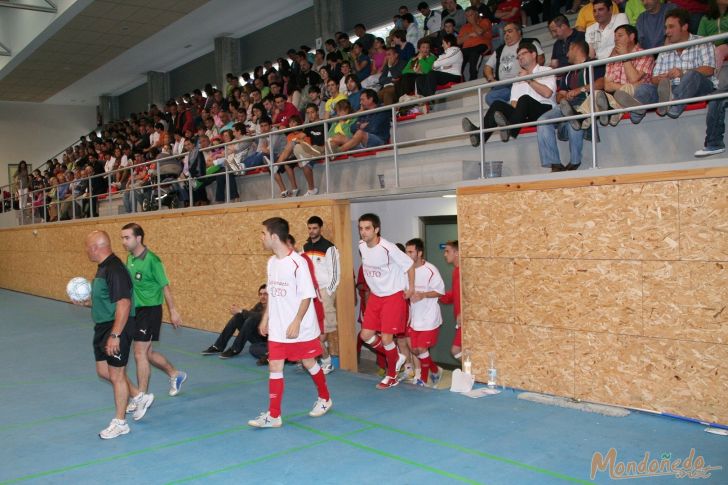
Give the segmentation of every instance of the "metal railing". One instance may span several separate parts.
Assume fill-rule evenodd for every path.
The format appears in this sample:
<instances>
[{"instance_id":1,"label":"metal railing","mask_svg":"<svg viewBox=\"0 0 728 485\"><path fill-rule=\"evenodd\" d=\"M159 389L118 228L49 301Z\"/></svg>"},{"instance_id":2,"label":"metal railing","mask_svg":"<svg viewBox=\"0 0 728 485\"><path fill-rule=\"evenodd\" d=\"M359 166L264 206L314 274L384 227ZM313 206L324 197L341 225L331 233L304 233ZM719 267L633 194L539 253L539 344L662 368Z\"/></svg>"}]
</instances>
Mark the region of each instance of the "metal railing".
<instances>
[{"instance_id":1,"label":"metal railing","mask_svg":"<svg viewBox=\"0 0 728 485\"><path fill-rule=\"evenodd\" d=\"M106 173L81 179L77 182L87 187L83 194L71 194L70 199L48 201L46 196L47 188L29 192L31 207L30 217L21 216L19 223L25 224L48 219L49 207L70 202L73 219L78 215L96 216L99 199L122 195L133 213L137 211L138 197L142 198L142 209L162 209L162 200L174 190L181 200L185 192L190 206L195 205L194 194L200 187L205 187L217 179L217 183L225 182L225 200L219 203L231 203L230 181L249 172L267 168L270 175L270 197L275 198L275 174L278 168L291 163L323 161L325 186L322 193L330 194L330 163L335 159L354 154L391 149L395 176L395 187L400 187L398 154L402 148L461 138L476 134L480 135L480 173L484 178L485 156L484 135L496 131L560 123L572 120L591 119L592 140L596 139L596 121L599 116L651 109L666 106L679 105L728 97L728 92L721 92L693 98L646 104L630 108L599 110L595 103L593 82L589 86L591 110L587 113L489 128L481 128L476 131L408 140L399 140L397 122L400 109L474 93L478 95L478 118L482 120L486 110L483 102L485 89L510 85L516 82L563 74L586 67L592 80L595 67L606 64L717 41L728 38L728 33L717 35L583 63L511 79L454 88L442 93L407 101L297 126L249 136L229 142L202 148L197 147L193 151L119 168ZM391 119L391 141L379 146L332 152L329 143L329 129L337 122L379 112L389 112ZM135 170L174 159L180 162L191 154L221 150L224 156L215 160L225 168L217 173L171 179L163 179L159 169L154 172L154 180L145 180L143 185L135 186ZM288 133L316 126L323 126L324 136L323 154L316 156L276 161L274 137L284 136ZM255 142L266 138L270 151L268 164L232 169L226 160L238 143ZM110 182L119 173L129 172L128 187L114 191ZM592 143L592 168L598 168L596 143ZM104 184L97 181L101 178L107 178L107 187L101 194L97 190ZM9 207L4 197L0 212L5 212ZM38 213L32 209L32 201L36 201ZM93 180L97 180L95 190ZM156 192L156 200L151 199ZM14 206L11 199L10 210Z\"/></svg>"}]
</instances>

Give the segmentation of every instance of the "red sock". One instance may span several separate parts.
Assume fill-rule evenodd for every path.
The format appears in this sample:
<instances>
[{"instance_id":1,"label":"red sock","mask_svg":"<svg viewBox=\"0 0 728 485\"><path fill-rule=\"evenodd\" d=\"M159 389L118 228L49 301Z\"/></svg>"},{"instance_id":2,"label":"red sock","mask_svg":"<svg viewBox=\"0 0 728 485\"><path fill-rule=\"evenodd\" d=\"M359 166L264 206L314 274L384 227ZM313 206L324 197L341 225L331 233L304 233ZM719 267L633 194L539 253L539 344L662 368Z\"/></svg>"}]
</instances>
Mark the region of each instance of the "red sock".
<instances>
[{"instance_id":1,"label":"red sock","mask_svg":"<svg viewBox=\"0 0 728 485\"><path fill-rule=\"evenodd\" d=\"M269 408L270 416L276 418L281 416L281 406L284 389L284 381L282 373L270 373L269 384L269 395L270 401Z\"/></svg>"},{"instance_id":2,"label":"red sock","mask_svg":"<svg viewBox=\"0 0 728 485\"><path fill-rule=\"evenodd\" d=\"M428 350L417 356L420 362L421 366L421 380L426 383L428 379L430 370L435 373L436 373L438 369L431 357Z\"/></svg>"},{"instance_id":3,"label":"red sock","mask_svg":"<svg viewBox=\"0 0 728 485\"><path fill-rule=\"evenodd\" d=\"M399 353L396 345L393 341L389 344L384 346L384 350L387 362L387 376L391 378L396 378L396 371L397 373L396 365L399 357Z\"/></svg>"},{"instance_id":4,"label":"red sock","mask_svg":"<svg viewBox=\"0 0 728 485\"><path fill-rule=\"evenodd\" d=\"M378 367L383 369L387 369L387 361L385 357L385 351L380 337L376 335L373 337L374 341L370 341L364 342L375 352L377 365Z\"/></svg>"},{"instance_id":5,"label":"red sock","mask_svg":"<svg viewBox=\"0 0 728 485\"><path fill-rule=\"evenodd\" d=\"M315 364L312 368L308 370L311 375L312 379L316 386L319 398L329 401L330 397L329 391L328 389L325 376L319 364Z\"/></svg>"}]
</instances>

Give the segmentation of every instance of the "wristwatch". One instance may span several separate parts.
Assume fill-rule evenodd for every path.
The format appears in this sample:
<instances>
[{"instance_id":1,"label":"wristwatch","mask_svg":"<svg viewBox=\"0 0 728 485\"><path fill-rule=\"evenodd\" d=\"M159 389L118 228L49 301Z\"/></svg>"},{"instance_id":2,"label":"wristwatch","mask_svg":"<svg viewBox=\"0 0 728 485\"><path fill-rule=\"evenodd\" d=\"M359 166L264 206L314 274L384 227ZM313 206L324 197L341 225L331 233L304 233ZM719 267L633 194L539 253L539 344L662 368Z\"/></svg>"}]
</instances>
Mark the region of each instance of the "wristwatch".
<instances>
[{"instance_id":1,"label":"wristwatch","mask_svg":"<svg viewBox=\"0 0 728 485\"><path fill-rule=\"evenodd\" d=\"M110 337L115 339L119 339L120 337L120 335L112 332L111 334L110 332Z\"/></svg>"}]
</instances>

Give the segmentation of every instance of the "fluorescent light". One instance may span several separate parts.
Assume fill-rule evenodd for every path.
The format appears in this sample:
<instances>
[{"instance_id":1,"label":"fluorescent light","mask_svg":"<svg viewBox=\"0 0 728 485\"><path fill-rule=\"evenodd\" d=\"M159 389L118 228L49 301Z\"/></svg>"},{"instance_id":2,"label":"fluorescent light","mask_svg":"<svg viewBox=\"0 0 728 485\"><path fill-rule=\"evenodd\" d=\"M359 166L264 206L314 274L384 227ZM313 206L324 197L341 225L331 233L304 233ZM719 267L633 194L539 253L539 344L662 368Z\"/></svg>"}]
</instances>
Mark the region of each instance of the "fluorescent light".
<instances>
[{"instance_id":1,"label":"fluorescent light","mask_svg":"<svg viewBox=\"0 0 728 485\"><path fill-rule=\"evenodd\" d=\"M444 198L456 198L456 194L446 194L441 196Z\"/></svg>"}]
</instances>

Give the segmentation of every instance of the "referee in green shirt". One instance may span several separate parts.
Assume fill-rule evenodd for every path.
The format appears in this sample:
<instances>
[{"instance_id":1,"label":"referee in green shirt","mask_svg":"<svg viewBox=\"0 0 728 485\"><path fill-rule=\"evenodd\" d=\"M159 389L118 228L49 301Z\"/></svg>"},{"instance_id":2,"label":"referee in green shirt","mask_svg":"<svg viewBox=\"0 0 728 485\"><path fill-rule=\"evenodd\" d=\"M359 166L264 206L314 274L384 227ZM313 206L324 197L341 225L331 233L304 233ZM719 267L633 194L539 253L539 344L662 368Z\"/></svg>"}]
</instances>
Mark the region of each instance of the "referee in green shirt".
<instances>
[{"instance_id":1,"label":"referee in green shirt","mask_svg":"<svg viewBox=\"0 0 728 485\"><path fill-rule=\"evenodd\" d=\"M122 244L129 253L126 266L133 283L133 290L136 315L136 328L133 338L134 353L137 369L137 388L129 381L130 396L132 396L127 407L127 412L132 412L135 420L141 419L154 399L153 394L147 392L151 371L150 364L165 372L169 376L170 382L169 396L176 396L187 378L187 374L176 369L163 354L153 349L152 342L159 341L162 319L162 303L166 301L173 325L176 329L182 322L174 301L164 267L159 257L144 245L144 232L141 226L135 223L128 223L122 229L121 234Z\"/></svg>"}]
</instances>

